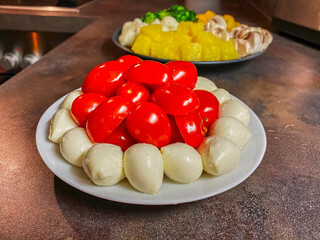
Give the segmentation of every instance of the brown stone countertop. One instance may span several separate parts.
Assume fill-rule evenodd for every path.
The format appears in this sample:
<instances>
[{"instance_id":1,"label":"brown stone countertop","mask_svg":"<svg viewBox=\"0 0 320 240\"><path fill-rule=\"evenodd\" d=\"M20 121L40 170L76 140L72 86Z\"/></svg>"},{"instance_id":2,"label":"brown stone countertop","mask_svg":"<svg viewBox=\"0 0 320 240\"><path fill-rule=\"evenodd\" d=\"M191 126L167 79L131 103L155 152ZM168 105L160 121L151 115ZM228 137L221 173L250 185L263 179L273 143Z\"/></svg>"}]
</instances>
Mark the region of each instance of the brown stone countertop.
<instances>
[{"instance_id":1,"label":"brown stone countertop","mask_svg":"<svg viewBox=\"0 0 320 240\"><path fill-rule=\"evenodd\" d=\"M79 191L60 180L46 167L36 148L35 136L37 124L44 111L60 97L80 86L86 74L95 66L105 61L115 59L126 53L112 44L111 37L115 29L121 26L124 21L140 16L145 12L169 7L173 2L168 0L149 1L145 0L131 1L106 0L98 3L90 12L103 17L79 32L43 57L40 61L16 75L0 86L0 239L320 239L320 167L320 54L319 49L281 35L274 34L274 41L265 53L257 58L243 63L214 67L198 68L199 75L208 77L220 87L225 89L242 100L258 115L266 130L268 144L265 155L259 167L247 180L227 192L199 201L177 205L163 206L139 206L118 203L100 199ZM260 24L259 13L246 9L246 4L235 1L175 1L174 3L184 4L196 10L212 9L222 13L230 13L256 24Z\"/></svg>"}]
</instances>

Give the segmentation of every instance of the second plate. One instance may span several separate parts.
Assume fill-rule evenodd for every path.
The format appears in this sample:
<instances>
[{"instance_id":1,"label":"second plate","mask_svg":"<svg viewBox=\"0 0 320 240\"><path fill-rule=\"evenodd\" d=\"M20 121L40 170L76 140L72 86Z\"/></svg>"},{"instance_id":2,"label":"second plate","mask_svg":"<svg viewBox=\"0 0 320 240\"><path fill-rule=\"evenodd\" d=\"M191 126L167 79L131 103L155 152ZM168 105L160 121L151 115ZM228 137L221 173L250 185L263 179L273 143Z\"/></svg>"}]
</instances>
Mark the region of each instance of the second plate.
<instances>
[{"instance_id":1,"label":"second plate","mask_svg":"<svg viewBox=\"0 0 320 240\"><path fill-rule=\"evenodd\" d=\"M138 54L133 52L131 49L120 44L119 40L118 40L122 30L122 28L118 28L114 33L112 37L112 42L113 40L114 44L128 53L135 55L143 59L152 60L161 62L165 63L166 62L172 61L172 60L160 58L153 57L145 55ZM193 64L198 65L222 65L226 64L237 63L250 60L251 59L255 58L263 54L266 51L262 51L264 52L261 52L244 57L238 59L221 61L191 61Z\"/></svg>"}]
</instances>

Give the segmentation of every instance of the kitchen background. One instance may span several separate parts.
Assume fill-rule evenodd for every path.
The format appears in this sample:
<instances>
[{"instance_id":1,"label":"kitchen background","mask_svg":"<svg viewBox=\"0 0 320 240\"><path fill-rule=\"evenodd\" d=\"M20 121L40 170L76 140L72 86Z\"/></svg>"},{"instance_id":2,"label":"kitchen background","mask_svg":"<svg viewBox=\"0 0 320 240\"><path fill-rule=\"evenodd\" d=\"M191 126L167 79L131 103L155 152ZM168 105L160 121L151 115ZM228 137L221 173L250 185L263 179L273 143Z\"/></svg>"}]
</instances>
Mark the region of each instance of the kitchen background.
<instances>
[{"instance_id":1,"label":"kitchen background","mask_svg":"<svg viewBox=\"0 0 320 240\"><path fill-rule=\"evenodd\" d=\"M93 21L93 16L89 16L81 13L91 0L0 0L0 84L30 65L35 63L44 55ZM320 18L318 14L320 10L320 1L316 0L301 1L297 0L243 0L236 3L240 5L249 5L261 13L263 17L268 20L269 25L264 27L274 32L277 31L285 32L304 39L311 43L320 43ZM191 9L201 9L201 1L181 1L181 3ZM37 21L45 20L45 16L51 16L54 21L47 22L51 31L41 28ZM215 1L211 1L212 7L219 3ZM40 20L35 17L41 16ZM289 5L290 11L287 10Z\"/></svg>"}]
</instances>

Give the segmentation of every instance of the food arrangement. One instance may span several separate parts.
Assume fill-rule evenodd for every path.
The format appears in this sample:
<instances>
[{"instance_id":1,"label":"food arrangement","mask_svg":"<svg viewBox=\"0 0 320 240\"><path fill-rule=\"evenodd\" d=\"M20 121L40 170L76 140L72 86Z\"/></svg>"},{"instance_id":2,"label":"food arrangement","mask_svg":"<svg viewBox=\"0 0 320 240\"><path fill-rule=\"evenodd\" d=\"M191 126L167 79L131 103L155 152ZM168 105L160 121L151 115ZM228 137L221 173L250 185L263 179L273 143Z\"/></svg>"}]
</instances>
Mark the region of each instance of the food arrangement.
<instances>
[{"instance_id":1,"label":"food arrangement","mask_svg":"<svg viewBox=\"0 0 320 240\"><path fill-rule=\"evenodd\" d=\"M218 61L231 60L240 58L264 51L271 43L273 38L270 32L264 29L257 27L253 27L237 22L233 16L226 14L222 16L215 13L209 10L202 14L197 14L193 11L181 6L174 5L171 8L152 13L148 12L144 17L134 19L123 24L121 33L118 40L121 45L132 49L134 53L157 58L173 60L196 61Z\"/></svg>"},{"instance_id":2,"label":"food arrangement","mask_svg":"<svg viewBox=\"0 0 320 240\"><path fill-rule=\"evenodd\" d=\"M164 174L172 181L183 184L187 184L197 181L204 171L213 176L219 176L235 169L239 161L241 149L247 144L252 136L247 127L250 120L250 115L246 107L240 102L230 98L230 94L225 90L217 87L211 80L198 76L196 68L192 63L185 61L174 61L164 64L153 61L143 61L136 56L126 55L114 61L106 62L92 69L86 77L81 88L68 94L60 108L53 116L51 120L49 138L53 142L59 144L60 151L65 160L74 166L82 168L95 185L106 186L111 186L126 178L135 189L143 193L153 194L160 190Z\"/></svg>"}]
</instances>

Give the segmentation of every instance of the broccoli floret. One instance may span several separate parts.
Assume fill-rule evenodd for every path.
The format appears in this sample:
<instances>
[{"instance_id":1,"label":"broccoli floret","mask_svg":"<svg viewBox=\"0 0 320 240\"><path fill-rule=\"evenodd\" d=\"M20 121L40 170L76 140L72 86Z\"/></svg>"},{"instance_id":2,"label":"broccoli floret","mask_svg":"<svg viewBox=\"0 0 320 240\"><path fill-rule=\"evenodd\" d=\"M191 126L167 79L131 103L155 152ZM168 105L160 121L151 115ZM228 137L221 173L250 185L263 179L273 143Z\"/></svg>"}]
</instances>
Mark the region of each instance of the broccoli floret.
<instances>
[{"instance_id":1,"label":"broccoli floret","mask_svg":"<svg viewBox=\"0 0 320 240\"><path fill-rule=\"evenodd\" d=\"M161 20L165 17L170 15L170 12L166 9L162 10L161 10L157 12L156 13L159 19Z\"/></svg>"},{"instance_id":2,"label":"broccoli floret","mask_svg":"<svg viewBox=\"0 0 320 240\"><path fill-rule=\"evenodd\" d=\"M142 21L148 23L148 24L152 23L156 18L157 20L157 18L161 20L162 19L165 17L170 15L170 11L169 13L167 9L163 9L165 10L161 10L156 12L147 12L144 17L141 18Z\"/></svg>"},{"instance_id":3,"label":"broccoli floret","mask_svg":"<svg viewBox=\"0 0 320 240\"><path fill-rule=\"evenodd\" d=\"M152 23L155 19L159 18L161 21L164 17L169 16L173 16L178 22L185 21L197 21L196 14L193 10L189 11L186 7L179 5L173 5L173 6L167 9L162 10L155 12L147 12L144 17L141 18L142 21L148 23L148 24Z\"/></svg>"},{"instance_id":4,"label":"broccoli floret","mask_svg":"<svg viewBox=\"0 0 320 240\"><path fill-rule=\"evenodd\" d=\"M174 14L173 17L175 17L178 22L185 21L197 21L196 14L189 11L185 11L187 12L179 12Z\"/></svg>"},{"instance_id":5,"label":"broccoli floret","mask_svg":"<svg viewBox=\"0 0 320 240\"><path fill-rule=\"evenodd\" d=\"M157 17L157 14L156 13L148 12L147 12L143 18L141 18L142 21L147 23L149 24L153 22Z\"/></svg>"},{"instance_id":6,"label":"broccoli floret","mask_svg":"<svg viewBox=\"0 0 320 240\"><path fill-rule=\"evenodd\" d=\"M172 7L168 9L168 10L173 17L175 17L178 22L185 21L197 21L196 14L194 11L189 11L186 7L178 5L173 5Z\"/></svg>"},{"instance_id":7,"label":"broccoli floret","mask_svg":"<svg viewBox=\"0 0 320 240\"><path fill-rule=\"evenodd\" d=\"M180 5L174 5L168 9L169 11L174 12L183 11L187 11L189 10L185 7Z\"/></svg>"}]
</instances>

